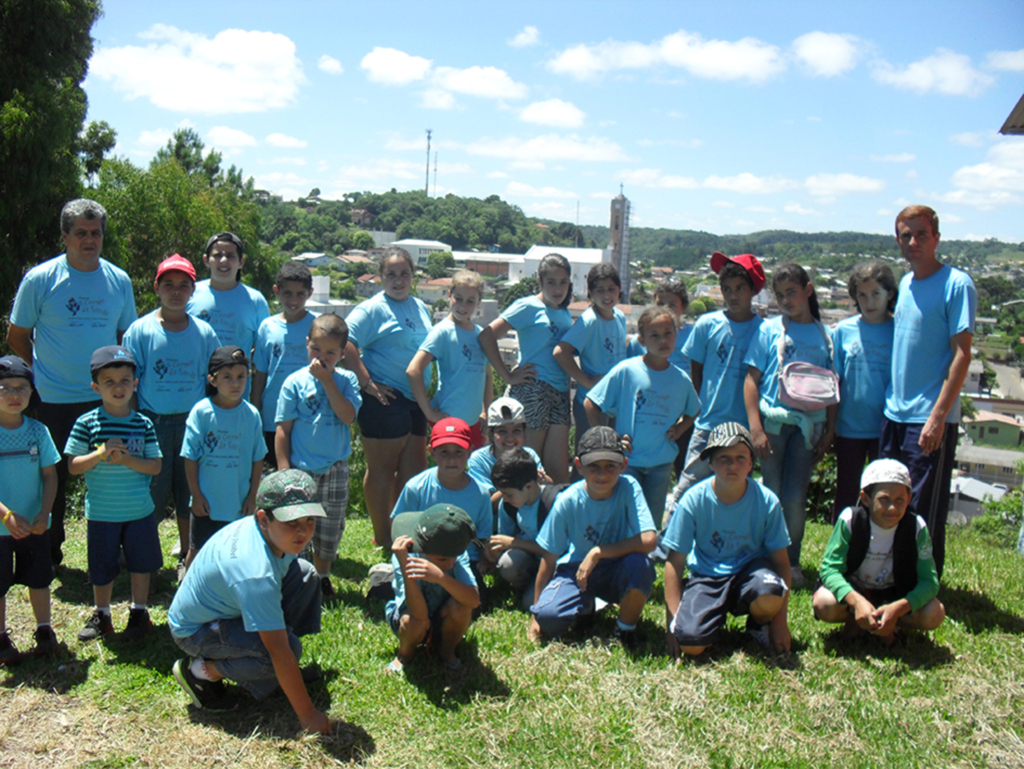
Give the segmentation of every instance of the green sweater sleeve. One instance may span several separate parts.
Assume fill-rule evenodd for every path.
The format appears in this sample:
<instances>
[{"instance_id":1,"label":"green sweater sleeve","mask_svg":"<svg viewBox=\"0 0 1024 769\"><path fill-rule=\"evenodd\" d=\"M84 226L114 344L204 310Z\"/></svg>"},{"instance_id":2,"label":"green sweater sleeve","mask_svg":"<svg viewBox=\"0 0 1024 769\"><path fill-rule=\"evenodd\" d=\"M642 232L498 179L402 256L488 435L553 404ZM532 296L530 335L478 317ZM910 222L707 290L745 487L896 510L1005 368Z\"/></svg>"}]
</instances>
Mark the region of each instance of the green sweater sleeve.
<instances>
[{"instance_id":1,"label":"green sweater sleeve","mask_svg":"<svg viewBox=\"0 0 1024 769\"><path fill-rule=\"evenodd\" d=\"M916 538L916 544L918 553L917 568L918 582L914 589L907 594L906 599L910 604L912 611L917 611L937 595L939 586L936 566L932 554L932 546L929 533L925 525L921 525Z\"/></svg>"},{"instance_id":2,"label":"green sweater sleeve","mask_svg":"<svg viewBox=\"0 0 1024 769\"><path fill-rule=\"evenodd\" d=\"M851 535L850 529L845 521L841 518L837 522L826 546L820 571L820 577L824 586L835 596L837 602L841 602L854 589L844 577L847 556Z\"/></svg>"}]
</instances>

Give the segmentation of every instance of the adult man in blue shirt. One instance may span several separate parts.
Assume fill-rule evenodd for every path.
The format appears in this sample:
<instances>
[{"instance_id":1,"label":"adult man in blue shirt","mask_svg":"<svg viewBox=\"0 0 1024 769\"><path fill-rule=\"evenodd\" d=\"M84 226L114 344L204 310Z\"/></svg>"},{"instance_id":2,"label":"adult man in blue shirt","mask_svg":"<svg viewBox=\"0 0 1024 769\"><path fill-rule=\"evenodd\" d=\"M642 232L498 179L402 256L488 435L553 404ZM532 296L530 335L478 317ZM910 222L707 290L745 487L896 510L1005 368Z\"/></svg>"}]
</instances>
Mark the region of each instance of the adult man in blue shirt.
<instances>
[{"instance_id":1,"label":"adult man in blue shirt","mask_svg":"<svg viewBox=\"0 0 1024 769\"><path fill-rule=\"evenodd\" d=\"M954 465L960 415L959 394L969 367L977 301L976 289L969 275L938 261L936 254L940 236L937 213L926 205L905 207L896 218L896 239L911 271L901 279L896 307L891 380L887 390L880 444L880 455L899 460L909 468L913 484L912 503L917 513L925 520L932 537L934 558L940 578L943 570L946 520L948 512L952 469Z\"/></svg>"}]
</instances>

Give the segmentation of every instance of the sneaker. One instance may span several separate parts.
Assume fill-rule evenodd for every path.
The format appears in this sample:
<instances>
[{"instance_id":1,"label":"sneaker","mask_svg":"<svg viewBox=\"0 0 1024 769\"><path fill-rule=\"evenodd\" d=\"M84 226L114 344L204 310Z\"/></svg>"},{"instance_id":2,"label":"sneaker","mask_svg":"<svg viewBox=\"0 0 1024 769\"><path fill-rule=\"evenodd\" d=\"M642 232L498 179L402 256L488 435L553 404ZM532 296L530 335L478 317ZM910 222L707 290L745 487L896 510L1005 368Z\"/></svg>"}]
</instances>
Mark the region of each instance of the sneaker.
<instances>
[{"instance_id":1,"label":"sneaker","mask_svg":"<svg viewBox=\"0 0 1024 769\"><path fill-rule=\"evenodd\" d=\"M179 558L176 569L177 579L179 586L183 583L186 573L186 562L185 558Z\"/></svg>"},{"instance_id":2,"label":"sneaker","mask_svg":"<svg viewBox=\"0 0 1024 769\"><path fill-rule=\"evenodd\" d=\"M329 577L327 576L321 576L321 594L323 600L333 599L337 596L336 591Z\"/></svg>"},{"instance_id":3,"label":"sneaker","mask_svg":"<svg viewBox=\"0 0 1024 769\"><path fill-rule=\"evenodd\" d=\"M614 636L628 652L635 652L638 650L640 643L635 630L625 630L616 625Z\"/></svg>"},{"instance_id":4,"label":"sneaker","mask_svg":"<svg viewBox=\"0 0 1024 769\"><path fill-rule=\"evenodd\" d=\"M101 636L111 633L113 630L111 615L96 609L84 627L78 634L78 640L84 642L98 639Z\"/></svg>"},{"instance_id":5,"label":"sneaker","mask_svg":"<svg viewBox=\"0 0 1024 769\"><path fill-rule=\"evenodd\" d=\"M17 649L11 640L8 632L0 633L0 664L4 664L9 665L17 663L20 659L20 655Z\"/></svg>"},{"instance_id":6,"label":"sneaker","mask_svg":"<svg viewBox=\"0 0 1024 769\"><path fill-rule=\"evenodd\" d=\"M394 568L388 563L378 563L371 567L369 571L369 586L367 594L367 599L376 599L388 601L395 597L394 590L392 585L392 581L394 576Z\"/></svg>"},{"instance_id":7,"label":"sneaker","mask_svg":"<svg viewBox=\"0 0 1024 769\"><path fill-rule=\"evenodd\" d=\"M746 631L748 635L756 641L762 648L767 649L770 647L769 626L767 623L762 625L757 624L750 615L748 615L746 625Z\"/></svg>"},{"instance_id":8,"label":"sneaker","mask_svg":"<svg viewBox=\"0 0 1024 769\"><path fill-rule=\"evenodd\" d=\"M35 645L32 652L36 656L46 656L54 654L58 649L58 643L56 635L52 627L48 626L37 627L34 636Z\"/></svg>"},{"instance_id":9,"label":"sneaker","mask_svg":"<svg viewBox=\"0 0 1024 769\"><path fill-rule=\"evenodd\" d=\"M234 710L238 704L238 699L233 693L229 691L222 681L207 681L196 678L190 671L191 660L187 658L177 659L172 668L173 676L179 685L190 697L195 707L213 712L222 712Z\"/></svg>"},{"instance_id":10,"label":"sneaker","mask_svg":"<svg viewBox=\"0 0 1024 769\"><path fill-rule=\"evenodd\" d=\"M131 609L129 615L128 621L124 630L121 636L123 640L131 642L141 641L147 634L152 624L149 614L147 609Z\"/></svg>"},{"instance_id":11,"label":"sneaker","mask_svg":"<svg viewBox=\"0 0 1024 769\"><path fill-rule=\"evenodd\" d=\"M802 588L805 584L806 580L801 567L798 565L794 566L791 566L791 589L796 590Z\"/></svg>"}]
</instances>

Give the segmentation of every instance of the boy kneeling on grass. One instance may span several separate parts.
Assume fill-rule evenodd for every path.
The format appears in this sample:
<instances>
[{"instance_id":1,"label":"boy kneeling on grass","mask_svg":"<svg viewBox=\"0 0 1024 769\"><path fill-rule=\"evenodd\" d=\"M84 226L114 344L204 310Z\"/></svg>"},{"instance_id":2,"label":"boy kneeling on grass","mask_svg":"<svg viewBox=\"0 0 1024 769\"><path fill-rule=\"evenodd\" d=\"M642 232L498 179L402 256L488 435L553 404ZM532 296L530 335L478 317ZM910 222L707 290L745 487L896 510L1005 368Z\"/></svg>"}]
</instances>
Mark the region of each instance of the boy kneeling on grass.
<instances>
[{"instance_id":1,"label":"boy kneeling on grass","mask_svg":"<svg viewBox=\"0 0 1024 769\"><path fill-rule=\"evenodd\" d=\"M939 582L929 534L924 519L913 513L906 515L912 488L911 475L905 465L894 459L879 459L869 464L862 474L859 504L842 511L826 547L820 572L819 585L812 598L815 617L826 622L844 623L847 637L855 637L866 631L882 638L888 647L897 641L897 627L930 630L937 628L945 618L945 608L937 598Z\"/></svg>"},{"instance_id":2,"label":"boy kneeling on grass","mask_svg":"<svg viewBox=\"0 0 1024 769\"><path fill-rule=\"evenodd\" d=\"M656 529L639 481L624 474L627 464L620 436L609 426L589 428L580 440L575 465L583 480L572 484L557 497L536 540L543 552L536 579L534 603L528 633L531 640L538 641L544 636L556 638L568 630L579 615L593 612L595 597L620 604L616 636L630 651L638 646L635 630L654 583L656 570L647 556L657 545Z\"/></svg>"},{"instance_id":3,"label":"boy kneeling on grass","mask_svg":"<svg viewBox=\"0 0 1024 769\"><path fill-rule=\"evenodd\" d=\"M668 621L667 645L670 656L698 655L715 642L729 612L737 616L747 615L747 632L762 645L775 651L788 651L792 640L786 617L791 573L787 550L790 540L779 500L771 490L748 477L753 467L753 449L749 431L737 422L729 422L713 427L699 459L709 461L714 475L690 487L677 505L662 539L662 546L669 554L665 566L664 587ZM690 571L689 579L681 579L685 567Z\"/></svg>"},{"instance_id":4,"label":"boy kneeling on grass","mask_svg":"<svg viewBox=\"0 0 1024 769\"><path fill-rule=\"evenodd\" d=\"M317 485L308 474L295 468L268 474L259 485L255 515L241 518L216 532L197 554L175 596L167 615L174 642L190 656L174 662L173 675L196 707L212 711L226 711L237 707L237 695L225 687L223 679L233 680L260 701L281 686L306 732L330 734L332 723L311 701L298 663L303 650L299 636L320 632L321 600L320 580L312 564L296 556L306 548L314 533L316 519L326 515L317 498Z\"/></svg>"},{"instance_id":5,"label":"boy kneeling on grass","mask_svg":"<svg viewBox=\"0 0 1024 769\"><path fill-rule=\"evenodd\" d=\"M385 617L399 640L399 650L385 671L392 673L402 672L421 642L429 642L434 630L440 633L437 643L441 660L446 669L453 672L460 668L461 662L454 652L471 624L473 611L480 604L480 597L466 549L476 535L475 525L466 512L451 504L435 504L424 511L399 513L392 521L392 556L394 597L385 607Z\"/></svg>"}]
</instances>

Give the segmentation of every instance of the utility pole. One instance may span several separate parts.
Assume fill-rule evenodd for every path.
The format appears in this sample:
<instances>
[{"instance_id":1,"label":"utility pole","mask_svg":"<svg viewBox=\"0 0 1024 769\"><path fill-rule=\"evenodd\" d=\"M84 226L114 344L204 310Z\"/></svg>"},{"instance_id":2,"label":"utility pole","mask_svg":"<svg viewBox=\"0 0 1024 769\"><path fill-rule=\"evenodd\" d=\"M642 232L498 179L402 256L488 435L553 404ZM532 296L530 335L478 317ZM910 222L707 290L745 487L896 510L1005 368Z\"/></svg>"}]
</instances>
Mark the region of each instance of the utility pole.
<instances>
[{"instance_id":1,"label":"utility pole","mask_svg":"<svg viewBox=\"0 0 1024 769\"><path fill-rule=\"evenodd\" d=\"M425 195L429 198L430 165L430 143L432 131L431 129L426 129L427 138L426 161Z\"/></svg>"}]
</instances>

